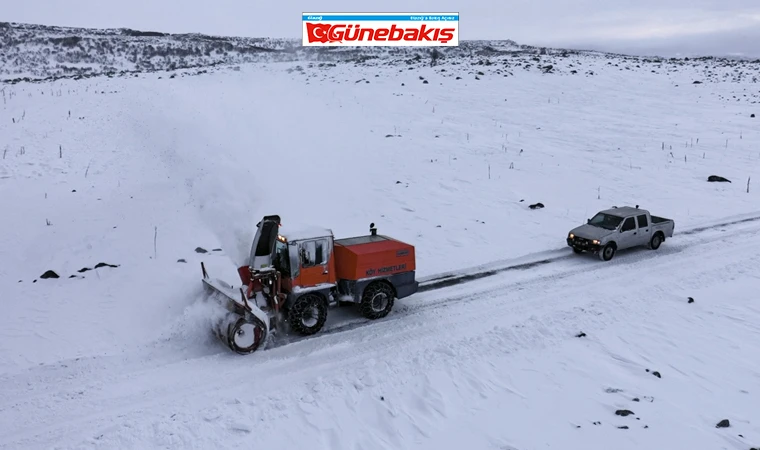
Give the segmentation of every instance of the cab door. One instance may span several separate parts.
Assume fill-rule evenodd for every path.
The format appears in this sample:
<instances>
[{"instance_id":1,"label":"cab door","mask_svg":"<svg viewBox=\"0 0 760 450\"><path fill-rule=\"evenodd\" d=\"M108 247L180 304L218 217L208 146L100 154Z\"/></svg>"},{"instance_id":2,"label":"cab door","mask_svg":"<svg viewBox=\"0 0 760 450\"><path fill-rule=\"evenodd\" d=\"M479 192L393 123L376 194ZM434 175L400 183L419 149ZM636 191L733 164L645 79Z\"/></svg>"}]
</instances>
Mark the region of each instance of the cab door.
<instances>
[{"instance_id":1,"label":"cab door","mask_svg":"<svg viewBox=\"0 0 760 450\"><path fill-rule=\"evenodd\" d=\"M650 224L648 218L646 214L642 214L637 216L638 233L637 236L638 237L637 241L638 245L645 245L649 243L651 234L650 229Z\"/></svg>"},{"instance_id":2,"label":"cab door","mask_svg":"<svg viewBox=\"0 0 760 450\"><path fill-rule=\"evenodd\" d=\"M308 287L323 284L335 284L335 279L334 266L332 263L332 240L329 236L301 241L299 244L300 273L298 277L298 284L302 287Z\"/></svg>"},{"instance_id":3,"label":"cab door","mask_svg":"<svg viewBox=\"0 0 760 450\"><path fill-rule=\"evenodd\" d=\"M627 217L620 227L620 235L616 240L618 245L618 249L625 249L637 246L638 244L638 229L635 220L635 216Z\"/></svg>"}]
</instances>

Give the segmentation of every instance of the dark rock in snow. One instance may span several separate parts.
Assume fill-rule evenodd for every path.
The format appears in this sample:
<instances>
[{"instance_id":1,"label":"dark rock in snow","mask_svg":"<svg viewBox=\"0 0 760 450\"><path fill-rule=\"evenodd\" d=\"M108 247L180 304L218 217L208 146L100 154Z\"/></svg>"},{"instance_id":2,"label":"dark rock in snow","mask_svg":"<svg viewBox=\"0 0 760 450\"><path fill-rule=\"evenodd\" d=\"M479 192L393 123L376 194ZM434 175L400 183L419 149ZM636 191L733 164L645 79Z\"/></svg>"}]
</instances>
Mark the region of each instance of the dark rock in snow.
<instances>
[{"instance_id":1,"label":"dark rock in snow","mask_svg":"<svg viewBox=\"0 0 760 450\"><path fill-rule=\"evenodd\" d=\"M702 84L702 82L697 80L698 81L694 81L693 84Z\"/></svg>"},{"instance_id":2,"label":"dark rock in snow","mask_svg":"<svg viewBox=\"0 0 760 450\"><path fill-rule=\"evenodd\" d=\"M383 395L382 397L381 395L380 400L383 401L385 400Z\"/></svg>"},{"instance_id":3,"label":"dark rock in snow","mask_svg":"<svg viewBox=\"0 0 760 450\"><path fill-rule=\"evenodd\" d=\"M78 270L78 273L83 273L87 271L92 270L91 268L83 267L83 268Z\"/></svg>"},{"instance_id":4,"label":"dark rock in snow","mask_svg":"<svg viewBox=\"0 0 760 450\"><path fill-rule=\"evenodd\" d=\"M178 263L186 263L186 260L181 258L182 259L178 259L177 262Z\"/></svg>"},{"instance_id":5,"label":"dark rock in snow","mask_svg":"<svg viewBox=\"0 0 760 450\"><path fill-rule=\"evenodd\" d=\"M707 181L710 182L727 182L731 183L731 181L723 177L715 175L712 175L708 177Z\"/></svg>"},{"instance_id":6,"label":"dark rock in snow","mask_svg":"<svg viewBox=\"0 0 760 450\"><path fill-rule=\"evenodd\" d=\"M529 208L533 210L535 209L539 209L544 208L544 206L541 202L535 204L529 205Z\"/></svg>"},{"instance_id":7,"label":"dark rock in snow","mask_svg":"<svg viewBox=\"0 0 760 450\"><path fill-rule=\"evenodd\" d=\"M629 427L627 426L619 426L618 429L629 429Z\"/></svg>"},{"instance_id":8,"label":"dark rock in snow","mask_svg":"<svg viewBox=\"0 0 760 450\"><path fill-rule=\"evenodd\" d=\"M718 423L716 424L716 428L725 428L730 427L730 423L728 419L723 419Z\"/></svg>"},{"instance_id":9,"label":"dark rock in snow","mask_svg":"<svg viewBox=\"0 0 760 450\"><path fill-rule=\"evenodd\" d=\"M755 114L753 112L750 116L750 118L755 118Z\"/></svg>"},{"instance_id":10,"label":"dark rock in snow","mask_svg":"<svg viewBox=\"0 0 760 450\"><path fill-rule=\"evenodd\" d=\"M96 264L94 268L97 269L97 268L106 267L116 268L120 266L116 265L106 263L102 262L101 262L97 264Z\"/></svg>"},{"instance_id":11,"label":"dark rock in snow","mask_svg":"<svg viewBox=\"0 0 760 450\"><path fill-rule=\"evenodd\" d=\"M652 374L653 375L659 378L661 378L661 374L657 371L653 371Z\"/></svg>"},{"instance_id":12,"label":"dark rock in snow","mask_svg":"<svg viewBox=\"0 0 760 450\"><path fill-rule=\"evenodd\" d=\"M216 249L212 249L212 251L217 252L219 252L223 250L220 248L214 248Z\"/></svg>"},{"instance_id":13,"label":"dark rock in snow","mask_svg":"<svg viewBox=\"0 0 760 450\"><path fill-rule=\"evenodd\" d=\"M584 332L581 332L575 336L578 338L579 338L587 336Z\"/></svg>"},{"instance_id":14,"label":"dark rock in snow","mask_svg":"<svg viewBox=\"0 0 760 450\"><path fill-rule=\"evenodd\" d=\"M201 247L197 247L195 250L196 253L208 253L206 252L208 251Z\"/></svg>"},{"instance_id":15,"label":"dark rock in snow","mask_svg":"<svg viewBox=\"0 0 760 450\"><path fill-rule=\"evenodd\" d=\"M625 409L621 409L623 410L618 410L614 413L619 416L625 417L629 415L635 415L632 411Z\"/></svg>"},{"instance_id":16,"label":"dark rock in snow","mask_svg":"<svg viewBox=\"0 0 760 450\"><path fill-rule=\"evenodd\" d=\"M694 303L694 299L692 297L688 297L688 303Z\"/></svg>"},{"instance_id":17,"label":"dark rock in snow","mask_svg":"<svg viewBox=\"0 0 760 450\"><path fill-rule=\"evenodd\" d=\"M39 277L43 279L56 278L60 278L58 274L55 272L51 270L48 270Z\"/></svg>"},{"instance_id":18,"label":"dark rock in snow","mask_svg":"<svg viewBox=\"0 0 760 450\"><path fill-rule=\"evenodd\" d=\"M638 398L633 398L632 401L636 402L640 402L640 399Z\"/></svg>"}]
</instances>

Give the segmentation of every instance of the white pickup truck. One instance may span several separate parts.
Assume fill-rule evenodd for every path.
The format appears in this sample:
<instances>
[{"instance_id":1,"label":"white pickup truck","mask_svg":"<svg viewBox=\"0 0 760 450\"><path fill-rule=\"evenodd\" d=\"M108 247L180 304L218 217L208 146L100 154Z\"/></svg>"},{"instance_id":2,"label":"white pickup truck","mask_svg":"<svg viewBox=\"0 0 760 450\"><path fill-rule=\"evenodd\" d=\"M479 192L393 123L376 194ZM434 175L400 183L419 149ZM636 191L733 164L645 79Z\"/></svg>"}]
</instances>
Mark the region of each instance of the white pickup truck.
<instances>
[{"instance_id":1,"label":"white pickup truck","mask_svg":"<svg viewBox=\"0 0 760 450\"><path fill-rule=\"evenodd\" d=\"M672 237L674 229L674 220L650 215L649 211L641 209L637 207L615 207L599 212L585 224L571 230L567 237L567 243L575 253L591 252L598 255L602 261L610 261L619 250L642 246L647 246L652 249L657 250L666 238Z\"/></svg>"}]
</instances>

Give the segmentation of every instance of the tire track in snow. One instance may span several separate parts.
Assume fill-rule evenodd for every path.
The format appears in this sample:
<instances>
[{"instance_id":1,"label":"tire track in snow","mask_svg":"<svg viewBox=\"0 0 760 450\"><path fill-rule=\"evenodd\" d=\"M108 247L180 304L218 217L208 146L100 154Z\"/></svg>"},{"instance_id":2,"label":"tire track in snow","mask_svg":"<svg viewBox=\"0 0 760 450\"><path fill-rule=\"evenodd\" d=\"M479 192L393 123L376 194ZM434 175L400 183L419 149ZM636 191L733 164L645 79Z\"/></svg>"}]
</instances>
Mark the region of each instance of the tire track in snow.
<instances>
[{"instance_id":1,"label":"tire track in snow","mask_svg":"<svg viewBox=\"0 0 760 450\"><path fill-rule=\"evenodd\" d=\"M491 268L476 269L467 273L456 272L447 274L435 275L423 279L420 283L420 291L425 291L439 289L480 279L508 271L519 270L524 270L577 256L567 253L569 247L564 247L553 251L545 252L543 254L554 255L541 259L529 259L531 255L518 259L527 259L527 261L514 264L515 260L502 267L498 267L500 262L492 262L486 266ZM675 237L682 236L689 236L722 227L756 222L760 221L760 214L754 214L748 217L741 216L734 218L728 218L716 224L705 225L677 232Z\"/></svg>"},{"instance_id":2,"label":"tire track in snow","mask_svg":"<svg viewBox=\"0 0 760 450\"><path fill-rule=\"evenodd\" d=\"M22 399L13 407L0 409L0 416L15 432L2 437L13 449L28 442L29 438L55 439L62 436L66 429L79 428L83 422L100 429L113 418L104 416L103 410L112 416L145 410L173 398L202 395L211 391L232 394L247 387L264 392L276 388L281 382L290 385L308 380L321 369L347 367L377 353L393 353L399 348L414 347L424 340L436 341L442 333L448 336L467 334L479 329L483 322L501 323L503 318L513 318L521 314L529 316L569 306L565 295L556 295L546 300L544 284L553 292L581 291L592 286L588 281L567 285L562 280L577 277L607 282L636 284L642 274L638 271L658 273L677 263L676 257L700 257L713 247L734 258L734 247L742 249L746 241L740 237L758 235L760 229L738 229L734 233L717 232L715 236L699 240L700 245L685 246L654 258L640 257L633 261L613 260L612 264L596 264L596 270L588 270L589 263L579 269L546 274L516 283L503 284L508 280L499 280L501 284L439 299L427 294L430 305L398 317L407 319L407 323L393 319L397 325L381 326L382 322L344 333L337 333L259 354L258 358L241 358L236 355L219 355L155 367L138 367L125 373L118 366L104 379L93 381L74 375L70 388ZM704 265L712 270L727 266L724 261L707 259ZM546 301L537 306L531 287L542 293ZM60 422L56 418L70 416L72 410L81 412L79 416ZM509 293L517 294L518 299L504 298ZM353 344L360 344L362 352L357 352ZM24 430L26 423L36 424ZM463 310L455 315L450 310ZM193 377L181 376L192 372ZM4 391L12 386L5 384ZM38 413L45 410L45 417Z\"/></svg>"}]
</instances>

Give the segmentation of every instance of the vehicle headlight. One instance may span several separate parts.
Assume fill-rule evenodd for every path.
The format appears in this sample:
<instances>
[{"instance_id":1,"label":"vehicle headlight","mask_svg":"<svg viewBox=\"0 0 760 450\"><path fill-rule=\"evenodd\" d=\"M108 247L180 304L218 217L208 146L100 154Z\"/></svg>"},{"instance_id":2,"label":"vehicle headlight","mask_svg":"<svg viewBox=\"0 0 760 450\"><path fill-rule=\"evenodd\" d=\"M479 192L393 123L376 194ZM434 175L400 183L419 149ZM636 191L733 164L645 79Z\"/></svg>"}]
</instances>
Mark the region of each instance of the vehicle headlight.
<instances>
[{"instance_id":1,"label":"vehicle headlight","mask_svg":"<svg viewBox=\"0 0 760 450\"><path fill-rule=\"evenodd\" d=\"M601 244L600 243L600 241L598 240L594 240L591 242L595 245Z\"/></svg>"},{"instance_id":2,"label":"vehicle headlight","mask_svg":"<svg viewBox=\"0 0 760 450\"><path fill-rule=\"evenodd\" d=\"M569 233L569 236L567 236L571 239L573 239L575 237L573 233Z\"/></svg>"}]
</instances>

